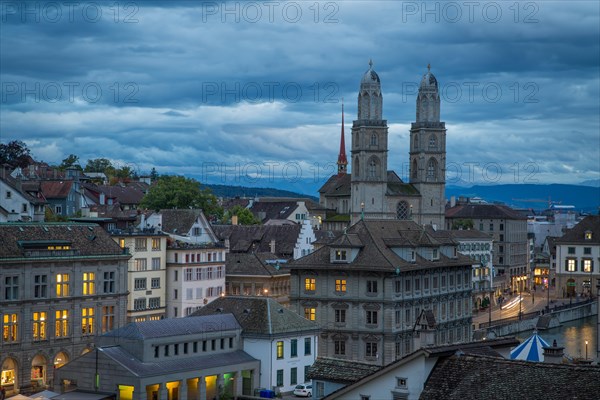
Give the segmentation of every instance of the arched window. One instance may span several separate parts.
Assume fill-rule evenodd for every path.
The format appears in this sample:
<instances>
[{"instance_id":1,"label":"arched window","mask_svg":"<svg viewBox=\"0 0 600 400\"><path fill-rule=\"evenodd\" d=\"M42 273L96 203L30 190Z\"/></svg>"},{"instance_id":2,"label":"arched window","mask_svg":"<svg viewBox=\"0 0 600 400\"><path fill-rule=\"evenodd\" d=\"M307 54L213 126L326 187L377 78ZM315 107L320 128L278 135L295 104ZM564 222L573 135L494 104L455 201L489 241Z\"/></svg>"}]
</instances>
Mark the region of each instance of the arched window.
<instances>
[{"instance_id":1,"label":"arched window","mask_svg":"<svg viewBox=\"0 0 600 400\"><path fill-rule=\"evenodd\" d=\"M360 167L359 158L357 157L356 156L352 172L356 177L360 177Z\"/></svg>"},{"instance_id":2,"label":"arched window","mask_svg":"<svg viewBox=\"0 0 600 400\"><path fill-rule=\"evenodd\" d=\"M415 134L414 139L414 150L417 150L419 146L418 134Z\"/></svg>"},{"instance_id":3,"label":"arched window","mask_svg":"<svg viewBox=\"0 0 600 400\"><path fill-rule=\"evenodd\" d=\"M370 145L375 146L378 144L378 139L376 134L374 132L371 136L370 141Z\"/></svg>"},{"instance_id":4,"label":"arched window","mask_svg":"<svg viewBox=\"0 0 600 400\"><path fill-rule=\"evenodd\" d=\"M418 169L417 160L413 158L412 167L411 175L413 179L417 179L418 175Z\"/></svg>"},{"instance_id":5,"label":"arched window","mask_svg":"<svg viewBox=\"0 0 600 400\"><path fill-rule=\"evenodd\" d=\"M429 148L436 148L437 146L437 142L436 137L435 135L431 135L429 138Z\"/></svg>"},{"instance_id":6,"label":"arched window","mask_svg":"<svg viewBox=\"0 0 600 400\"><path fill-rule=\"evenodd\" d=\"M374 179L378 177L378 171L379 163L377 158L376 157L372 157L369 161L368 166L368 178Z\"/></svg>"},{"instance_id":7,"label":"arched window","mask_svg":"<svg viewBox=\"0 0 600 400\"><path fill-rule=\"evenodd\" d=\"M436 181L437 179L437 163L435 159L431 158L428 163L427 166L427 179L430 181Z\"/></svg>"},{"instance_id":8,"label":"arched window","mask_svg":"<svg viewBox=\"0 0 600 400\"><path fill-rule=\"evenodd\" d=\"M410 217L409 212L410 208L407 202L405 201L400 201L397 205L396 211L397 213L397 219L400 220L408 220Z\"/></svg>"}]
</instances>

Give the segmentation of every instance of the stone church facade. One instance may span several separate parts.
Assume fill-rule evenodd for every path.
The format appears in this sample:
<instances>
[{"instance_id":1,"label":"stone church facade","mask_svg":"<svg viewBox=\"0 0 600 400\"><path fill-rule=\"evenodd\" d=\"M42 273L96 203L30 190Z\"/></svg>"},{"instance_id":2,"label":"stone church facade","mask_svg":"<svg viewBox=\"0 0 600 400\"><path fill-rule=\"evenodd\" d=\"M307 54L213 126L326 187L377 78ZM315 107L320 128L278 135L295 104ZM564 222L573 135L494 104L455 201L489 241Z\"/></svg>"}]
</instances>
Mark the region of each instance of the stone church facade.
<instances>
[{"instance_id":1,"label":"stone church facade","mask_svg":"<svg viewBox=\"0 0 600 400\"><path fill-rule=\"evenodd\" d=\"M358 117L353 122L351 134L351 175L347 170L348 159L345 152L343 117L340 151L338 158L338 173L330 178L319 190L321 205L336 211L335 221L346 221L351 225L362 219L369 220L393 219L402 220L412 220L423 225L427 224L444 227L445 196L446 131L444 122L440 122L440 99L437 80L429 70L422 78L417 99L416 122L412 123L410 134L410 150L409 183L405 182L393 171L388 170L388 129L387 120L383 119L383 99L380 79L370 61L369 69L362 77L358 98Z\"/></svg>"}]
</instances>

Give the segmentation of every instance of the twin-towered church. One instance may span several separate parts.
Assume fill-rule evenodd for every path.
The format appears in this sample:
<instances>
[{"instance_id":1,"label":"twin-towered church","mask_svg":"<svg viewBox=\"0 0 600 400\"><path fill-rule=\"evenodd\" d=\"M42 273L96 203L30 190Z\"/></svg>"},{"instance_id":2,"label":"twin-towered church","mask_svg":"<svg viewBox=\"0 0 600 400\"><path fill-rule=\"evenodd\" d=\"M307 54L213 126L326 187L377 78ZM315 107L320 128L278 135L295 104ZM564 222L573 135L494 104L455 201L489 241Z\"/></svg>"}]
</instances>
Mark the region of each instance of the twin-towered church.
<instances>
[{"instance_id":1,"label":"twin-towered church","mask_svg":"<svg viewBox=\"0 0 600 400\"><path fill-rule=\"evenodd\" d=\"M418 92L416 108L416 122L411 123L409 159L409 183L404 182L394 171L388 171L388 121L382 118L383 100L380 78L369 62L369 69L362 77L358 99L358 115L352 126L351 157L347 158L345 146L343 114L340 147L337 164L339 173L329 178L320 190L320 204L329 209L335 209L337 213L349 215L351 225L362 219L388 219L413 220L422 225L444 226L445 198L446 138L445 122L440 122L440 99L437 80L430 71L423 75ZM347 169L349 160L352 164L351 175Z\"/></svg>"}]
</instances>

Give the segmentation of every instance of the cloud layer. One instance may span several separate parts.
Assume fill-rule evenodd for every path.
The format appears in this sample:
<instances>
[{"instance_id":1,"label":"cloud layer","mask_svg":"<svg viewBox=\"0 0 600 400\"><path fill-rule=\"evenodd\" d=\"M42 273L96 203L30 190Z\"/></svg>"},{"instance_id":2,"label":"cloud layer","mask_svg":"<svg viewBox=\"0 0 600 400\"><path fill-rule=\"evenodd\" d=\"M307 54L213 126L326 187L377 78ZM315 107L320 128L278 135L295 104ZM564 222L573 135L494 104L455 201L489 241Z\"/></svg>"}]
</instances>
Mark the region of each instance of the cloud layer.
<instances>
[{"instance_id":1,"label":"cloud layer","mask_svg":"<svg viewBox=\"0 0 600 400\"><path fill-rule=\"evenodd\" d=\"M358 84L372 57L382 82L385 116L390 127L390 168L402 173L408 158L408 129L415 116L416 87L429 62L442 90L442 119L446 121L449 176L471 183L489 182L492 171L500 171L499 183L573 183L600 178L600 84L599 5L595 2L405 2L377 1L317 2L143 2L110 3L2 2L0 35L1 95L0 141L24 140L36 158L55 164L73 152L83 160L105 157L117 164L129 164L145 174L154 166L159 172L200 175L215 164L234 171L237 165L266 165L282 176L286 164L299 165L305 178L336 161L339 142L341 99L345 98L347 145L351 121L355 118Z\"/></svg>"}]
</instances>

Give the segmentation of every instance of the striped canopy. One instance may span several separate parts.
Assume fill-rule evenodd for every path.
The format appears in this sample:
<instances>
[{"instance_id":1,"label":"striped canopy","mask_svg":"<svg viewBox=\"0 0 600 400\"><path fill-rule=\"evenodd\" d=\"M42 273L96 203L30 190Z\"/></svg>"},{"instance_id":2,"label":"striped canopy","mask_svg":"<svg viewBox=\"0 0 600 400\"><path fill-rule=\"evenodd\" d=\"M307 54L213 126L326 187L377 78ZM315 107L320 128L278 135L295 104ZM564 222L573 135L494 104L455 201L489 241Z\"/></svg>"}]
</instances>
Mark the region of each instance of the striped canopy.
<instances>
[{"instance_id":1,"label":"striped canopy","mask_svg":"<svg viewBox=\"0 0 600 400\"><path fill-rule=\"evenodd\" d=\"M532 361L539 362L544 360L543 347L550 347L548 343L538 335L536 330L532 336L527 339L522 343L518 346L513 349L510 353L510 358L514 359Z\"/></svg>"}]
</instances>

